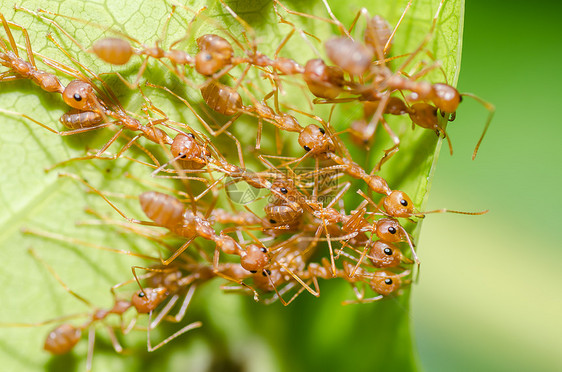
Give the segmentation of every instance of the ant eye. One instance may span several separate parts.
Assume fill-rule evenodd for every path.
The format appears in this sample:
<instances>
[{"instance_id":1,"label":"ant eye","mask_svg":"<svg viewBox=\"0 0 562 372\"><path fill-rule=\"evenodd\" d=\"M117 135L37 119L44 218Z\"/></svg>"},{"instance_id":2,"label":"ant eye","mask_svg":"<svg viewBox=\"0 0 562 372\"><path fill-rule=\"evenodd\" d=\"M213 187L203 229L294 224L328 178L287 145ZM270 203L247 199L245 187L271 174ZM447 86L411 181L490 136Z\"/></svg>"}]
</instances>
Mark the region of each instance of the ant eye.
<instances>
[{"instance_id":1,"label":"ant eye","mask_svg":"<svg viewBox=\"0 0 562 372\"><path fill-rule=\"evenodd\" d=\"M404 206L404 207L408 206L408 202L405 200L403 198L400 202L400 204Z\"/></svg>"},{"instance_id":2,"label":"ant eye","mask_svg":"<svg viewBox=\"0 0 562 372\"><path fill-rule=\"evenodd\" d=\"M309 151L311 151L311 148L305 145L304 147L303 145L304 150L308 152Z\"/></svg>"},{"instance_id":3,"label":"ant eye","mask_svg":"<svg viewBox=\"0 0 562 372\"><path fill-rule=\"evenodd\" d=\"M258 272L254 270L250 270L251 273L254 274Z\"/></svg>"},{"instance_id":4,"label":"ant eye","mask_svg":"<svg viewBox=\"0 0 562 372\"><path fill-rule=\"evenodd\" d=\"M267 253L267 249L264 247L263 247L259 249L261 250L260 251L264 253Z\"/></svg>"},{"instance_id":5,"label":"ant eye","mask_svg":"<svg viewBox=\"0 0 562 372\"><path fill-rule=\"evenodd\" d=\"M180 158L185 159L187 156L184 154L180 153Z\"/></svg>"},{"instance_id":6,"label":"ant eye","mask_svg":"<svg viewBox=\"0 0 562 372\"><path fill-rule=\"evenodd\" d=\"M262 275L264 276L271 275L271 271L268 269L266 269L262 271Z\"/></svg>"},{"instance_id":7,"label":"ant eye","mask_svg":"<svg viewBox=\"0 0 562 372\"><path fill-rule=\"evenodd\" d=\"M193 139L195 139L195 137L193 133L189 133L186 135Z\"/></svg>"},{"instance_id":8,"label":"ant eye","mask_svg":"<svg viewBox=\"0 0 562 372\"><path fill-rule=\"evenodd\" d=\"M145 293L141 291L141 292L138 293L138 297L142 298L145 297Z\"/></svg>"},{"instance_id":9,"label":"ant eye","mask_svg":"<svg viewBox=\"0 0 562 372\"><path fill-rule=\"evenodd\" d=\"M392 279L388 278L386 279L385 280L385 284L390 285L393 283Z\"/></svg>"},{"instance_id":10,"label":"ant eye","mask_svg":"<svg viewBox=\"0 0 562 372\"><path fill-rule=\"evenodd\" d=\"M283 194L287 194L288 192L289 191L285 188L283 186L280 190Z\"/></svg>"},{"instance_id":11,"label":"ant eye","mask_svg":"<svg viewBox=\"0 0 562 372\"><path fill-rule=\"evenodd\" d=\"M73 96L73 98L77 101L81 101L82 99L81 95L77 93L76 92Z\"/></svg>"},{"instance_id":12,"label":"ant eye","mask_svg":"<svg viewBox=\"0 0 562 372\"><path fill-rule=\"evenodd\" d=\"M388 230L389 233L394 234L397 232L396 228L392 227L389 227Z\"/></svg>"},{"instance_id":13,"label":"ant eye","mask_svg":"<svg viewBox=\"0 0 562 372\"><path fill-rule=\"evenodd\" d=\"M272 224L276 224L276 221L272 219L271 219L268 221Z\"/></svg>"},{"instance_id":14,"label":"ant eye","mask_svg":"<svg viewBox=\"0 0 562 372\"><path fill-rule=\"evenodd\" d=\"M389 248L385 248L384 251L384 253L388 255L392 255L392 250Z\"/></svg>"},{"instance_id":15,"label":"ant eye","mask_svg":"<svg viewBox=\"0 0 562 372\"><path fill-rule=\"evenodd\" d=\"M323 128L319 128L319 131L323 134L325 134L325 130Z\"/></svg>"}]
</instances>

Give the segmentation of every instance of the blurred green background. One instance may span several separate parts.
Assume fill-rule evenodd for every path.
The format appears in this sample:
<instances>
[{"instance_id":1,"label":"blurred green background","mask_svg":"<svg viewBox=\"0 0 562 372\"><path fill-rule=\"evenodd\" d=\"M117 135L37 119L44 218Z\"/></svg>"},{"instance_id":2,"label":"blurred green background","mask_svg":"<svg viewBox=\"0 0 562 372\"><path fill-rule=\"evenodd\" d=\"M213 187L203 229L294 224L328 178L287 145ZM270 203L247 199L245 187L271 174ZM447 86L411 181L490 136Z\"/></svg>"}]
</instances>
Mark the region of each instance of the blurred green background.
<instances>
[{"instance_id":1,"label":"blurred green background","mask_svg":"<svg viewBox=\"0 0 562 372\"><path fill-rule=\"evenodd\" d=\"M460 91L475 93L496 105L497 113L475 161L471 161L470 156L484 123L486 110L469 98L464 99L456 119L448 128L456 152L452 158L443 147L430 196L428 208L447 208L472 211L490 209L486 216L433 215L426 218L420 241L420 258L423 262L419 284L414 286L411 312L421 363L426 371L562 371L562 272L559 266L562 256L558 219L562 206L559 194L562 178L562 123L559 112L562 75L553 62L562 57L560 20L562 5L555 1L499 1L467 0L466 5L463 53L458 87Z\"/></svg>"}]
</instances>

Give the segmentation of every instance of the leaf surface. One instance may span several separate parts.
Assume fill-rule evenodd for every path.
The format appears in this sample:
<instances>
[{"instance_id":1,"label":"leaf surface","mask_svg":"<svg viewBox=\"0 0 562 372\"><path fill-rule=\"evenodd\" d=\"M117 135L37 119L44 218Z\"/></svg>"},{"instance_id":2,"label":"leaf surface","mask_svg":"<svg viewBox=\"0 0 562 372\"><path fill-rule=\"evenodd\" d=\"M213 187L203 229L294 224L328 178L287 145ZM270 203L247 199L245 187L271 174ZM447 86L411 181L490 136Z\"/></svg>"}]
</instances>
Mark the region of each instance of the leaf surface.
<instances>
[{"instance_id":1,"label":"leaf surface","mask_svg":"<svg viewBox=\"0 0 562 372\"><path fill-rule=\"evenodd\" d=\"M131 195L130 199L114 198L129 217L144 218L134 197L148 187L125 177L130 173L147 180L151 171L128 160L79 162L45 173L44 169L58 162L84 154L86 148L99 148L112 136L111 130L64 137L53 134L27 120L1 114L3 133L0 139L0 236L0 285L4 292L0 315L3 323L35 323L70 314L87 312L91 309L66 292L40 263L27 252L30 247L50 265L70 288L98 307L108 307L112 303L109 286L131 279L131 265L149 265L141 259L20 233L22 227L39 229L113 248L155 254L155 246L132 234L118 233L113 226L75 226L76 222L93 219L83 208L89 207L114 220L121 219L100 198L72 179L57 176L61 171L78 174L103 191ZM120 338L129 351L122 356L113 352L104 327L98 327L93 370L183 370L189 365L191 371L240 365L249 370L307 371L311 369L338 370L417 370L411 337L409 307L409 288L401 297L367 305L341 306L340 302L353 296L347 285L321 282L322 296L318 299L304 294L287 309L278 304L269 307L253 303L251 298L222 294L215 284L199 290L185 321L203 320L204 328L189 333L152 354L146 352L143 331ZM125 33L148 45L157 39L170 6L160 1L46 1L24 0L20 5L29 9L41 8L100 24ZM434 133L418 128L413 132L407 118L392 118L391 125L402 141L400 152L385 165L381 174L392 188L406 191L422 211L440 142ZM0 355L3 371L84 370L88 343L83 340L69 356L52 357L41 349L46 333L58 323L43 326L1 328ZM82 52L52 25L2 3L0 10L6 18L26 28L34 51L66 64L73 64L44 37L49 32L80 62L98 72L118 71L132 81L141 62L138 58L123 67L113 68ZM0 84L0 108L23 113L53 128L61 128L58 119L66 109L59 96L42 91L29 80ZM442 66L449 83L456 83L460 60L463 1L445 1L435 33L426 48ZM255 30L260 51L272 55L280 41L290 30L290 26L278 24L271 2L243 0L229 3ZM397 32L394 55L413 51L427 34L438 4L435 0L415 1ZM240 36L242 29L218 3L210 1L205 16L196 21L182 46L194 54L196 36L216 30L216 22L223 24L232 34ZM335 15L347 26L361 6L366 6L371 14L382 14L393 25L399 18L407 2L370 1L368 5L356 0L332 4ZM200 93L182 85L160 63L151 60L144 76L149 81L168 85L194 102L200 102ZM77 21L56 17L57 22L87 48L109 32ZM182 105L163 92L147 91L154 104L172 118L195 126L194 119ZM391 143L386 134L379 129L377 145L370 151L354 148L351 153L357 162L372 167ZM322 21L289 15L286 19L324 41L338 30ZM294 36L280 54L302 62L315 56L308 44L300 36ZM361 115L358 104L338 105L331 122L337 130L346 128ZM139 94L128 90L112 75L108 80L127 109L137 113L143 101ZM179 8L164 39L164 46L185 35L190 12ZM287 7L305 13L328 17L322 2L286 1ZM245 119L233 130L245 143L255 142L255 122ZM162 327L153 337L161 340L178 328ZM315 113L327 120L330 108L315 106ZM443 81L443 74L437 70L428 76L434 81ZM148 160L138 149L132 149L128 155ZM11 29L18 43L24 44L19 30ZM308 39L323 55L323 47L313 38ZM357 196L346 199L346 205L358 205ZM198 10L204 3L197 1L189 6ZM297 107L302 103L288 98L289 103ZM425 53L418 59L433 62ZM52 71L40 62L40 68Z\"/></svg>"}]
</instances>

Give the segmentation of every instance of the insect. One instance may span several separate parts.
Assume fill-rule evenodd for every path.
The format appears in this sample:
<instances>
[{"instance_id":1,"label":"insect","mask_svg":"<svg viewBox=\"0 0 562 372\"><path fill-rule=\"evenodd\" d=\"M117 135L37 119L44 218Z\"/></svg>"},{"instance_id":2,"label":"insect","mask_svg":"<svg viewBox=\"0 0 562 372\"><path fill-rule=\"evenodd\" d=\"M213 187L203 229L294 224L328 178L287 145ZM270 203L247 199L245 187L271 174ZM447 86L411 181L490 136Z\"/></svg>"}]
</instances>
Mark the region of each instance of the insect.
<instances>
[{"instance_id":1,"label":"insect","mask_svg":"<svg viewBox=\"0 0 562 372\"><path fill-rule=\"evenodd\" d=\"M45 267L49 272L69 294L92 309L91 313L68 315L37 323L11 323L1 324L5 327L37 327L53 323L65 322L50 330L44 342L44 349L50 353L57 355L69 353L81 339L83 332L88 331L88 351L86 361L86 370L90 371L92 367L95 337L95 325L99 323L104 324L114 349L118 354L124 351L115 334L115 326L107 322L108 317L117 316L120 321L118 327L123 334L127 334L133 329L140 314L152 314L155 309L170 297L169 288L163 287L141 289L133 293L130 300L121 299L115 296L111 308L97 308L89 301L73 291L63 282L54 269L36 254L31 248L28 252ZM154 351L178 336L190 330L201 326L201 322L194 322L184 327L162 342L155 347L151 347L149 332L157 326L172 308L173 304L167 306L158 314L157 321L149 323L147 327L147 345L148 351ZM131 308L135 309L136 315L126 326L123 314ZM67 321L71 318L88 318L82 323L76 326ZM195 287L187 293L183 308L187 308ZM127 282L115 285L112 290L122 286ZM170 302L178 300L172 297ZM33 229L28 233L36 233ZM56 234L50 236L55 238Z\"/></svg>"},{"instance_id":2,"label":"insect","mask_svg":"<svg viewBox=\"0 0 562 372\"><path fill-rule=\"evenodd\" d=\"M82 44L69 34L55 21L39 13L63 17L73 21L79 22L104 30L108 28L87 20L77 18L40 9L35 12L16 5L14 9L26 12L52 24L63 33L82 51L86 53L94 53L97 57L110 64L117 65L126 65L134 54L144 58L131 85L120 73L116 72L116 74L129 88L134 89L138 87L140 80L146 69L150 58L158 59L171 71L172 71L186 83L192 84L185 76L184 71L177 66L188 66L193 67L195 61L193 57L183 50L173 48L188 36L185 36L172 43L168 49L163 49L160 45L167 31L171 19L177 6L172 6L172 10L168 14L164 22L159 39L155 42L154 46L148 46L143 44L134 38L122 32L114 31L119 37L108 37L95 41L90 50L86 50ZM206 9L206 6L197 11L189 10L195 14L190 21L187 28L187 35L189 35L191 27L198 15ZM162 59L168 59L171 64L169 67ZM133 49L132 43L139 46Z\"/></svg>"}]
</instances>

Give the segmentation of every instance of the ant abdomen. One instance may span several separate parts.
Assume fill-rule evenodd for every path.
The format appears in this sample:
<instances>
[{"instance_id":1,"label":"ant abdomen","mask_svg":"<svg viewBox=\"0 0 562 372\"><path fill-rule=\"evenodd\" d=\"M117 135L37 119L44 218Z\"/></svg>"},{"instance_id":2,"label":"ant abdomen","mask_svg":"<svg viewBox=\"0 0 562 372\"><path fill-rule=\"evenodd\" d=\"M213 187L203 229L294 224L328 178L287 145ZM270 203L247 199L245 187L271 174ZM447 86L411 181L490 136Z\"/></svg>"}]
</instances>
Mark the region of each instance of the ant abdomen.
<instances>
[{"instance_id":1,"label":"ant abdomen","mask_svg":"<svg viewBox=\"0 0 562 372\"><path fill-rule=\"evenodd\" d=\"M435 129L438 125L437 108L429 104L420 102L412 105L409 112L409 115L413 123L421 127L428 129Z\"/></svg>"},{"instance_id":2,"label":"ant abdomen","mask_svg":"<svg viewBox=\"0 0 562 372\"><path fill-rule=\"evenodd\" d=\"M392 30L388 22L382 17L378 15L376 15L369 19L368 19L365 32L364 39L365 43L375 50L378 48L383 52L385 48L387 52L388 50L392 46L391 42L387 47L386 45L388 42L392 33Z\"/></svg>"},{"instance_id":3,"label":"ant abdomen","mask_svg":"<svg viewBox=\"0 0 562 372\"><path fill-rule=\"evenodd\" d=\"M119 38L113 38L109 37L96 41L92 47L93 52L101 59L106 62L115 65L121 65L126 64L134 53L134 50L128 42Z\"/></svg>"},{"instance_id":4,"label":"ant abdomen","mask_svg":"<svg viewBox=\"0 0 562 372\"><path fill-rule=\"evenodd\" d=\"M409 113L409 109L401 98L390 96L387 101L383 113L386 114L397 115L401 115ZM380 103L380 100L376 100L374 101L366 101L364 104L364 114L366 118L371 118L376 112Z\"/></svg>"},{"instance_id":5,"label":"ant abdomen","mask_svg":"<svg viewBox=\"0 0 562 372\"><path fill-rule=\"evenodd\" d=\"M242 99L238 92L232 88L217 82L211 82L201 88L202 97L210 108L224 115L230 116L239 112L242 108Z\"/></svg>"},{"instance_id":6,"label":"ant abdomen","mask_svg":"<svg viewBox=\"0 0 562 372\"><path fill-rule=\"evenodd\" d=\"M304 69L304 79L307 84L309 89L313 95L320 98L331 99L335 99L341 93L344 82L343 72L339 67L333 66L327 66L323 60L319 59L312 59L307 62Z\"/></svg>"},{"instance_id":7,"label":"ant abdomen","mask_svg":"<svg viewBox=\"0 0 562 372\"><path fill-rule=\"evenodd\" d=\"M75 109L71 109L60 117L59 121L68 129L75 129L91 127L100 123L103 121L103 116L97 112L89 111L82 111Z\"/></svg>"},{"instance_id":8,"label":"ant abdomen","mask_svg":"<svg viewBox=\"0 0 562 372\"><path fill-rule=\"evenodd\" d=\"M63 324L58 326L49 333L45 341L44 346L44 350L56 355L66 354L66 353L70 352L80 339L82 333L80 329L73 326L69 324Z\"/></svg>"},{"instance_id":9,"label":"ant abdomen","mask_svg":"<svg viewBox=\"0 0 562 372\"><path fill-rule=\"evenodd\" d=\"M369 68L373 59L373 54L372 50L364 46L364 45L346 37L340 37L327 41L325 44L326 52L331 61L333 62L351 75L358 76L363 75Z\"/></svg>"},{"instance_id":10,"label":"ant abdomen","mask_svg":"<svg viewBox=\"0 0 562 372\"><path fill-rule=\"evenodd\" d=\"M143 192L139 197L139 200L142 208L147 217L159 225L165 227L173 228L183 223L183 214L185 210L185 206L175 197L165 194L153 191Z\"/></svg>"},{"instance_id":11,"label":"ant abdomen","mask_svg":"<svg viewBox=\"0 0 562 372\"><path fill-rule=\"evenodd\" d=\"M302 216L304 212L302 208L295 202L290 202L286 204L277 205L273 204L269 204L264 207L265 214L272 224L291 224L295 222Z\"/></svg>"}]
</instances>

